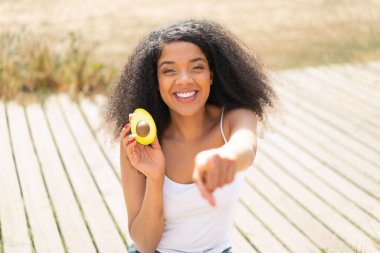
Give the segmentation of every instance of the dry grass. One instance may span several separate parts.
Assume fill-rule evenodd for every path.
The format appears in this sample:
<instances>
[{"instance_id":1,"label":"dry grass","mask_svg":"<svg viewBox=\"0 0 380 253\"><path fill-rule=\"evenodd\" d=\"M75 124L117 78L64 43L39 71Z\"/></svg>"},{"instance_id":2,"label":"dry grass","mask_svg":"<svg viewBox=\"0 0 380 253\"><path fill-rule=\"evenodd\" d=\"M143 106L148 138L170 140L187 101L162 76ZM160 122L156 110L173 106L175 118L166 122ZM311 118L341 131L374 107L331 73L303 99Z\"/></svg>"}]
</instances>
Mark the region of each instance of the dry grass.
<instances>
[{"instance_id":1,"label":"dry grass","mask_svg":"<svg viewBox=\"0 0 380 253\"><path fill-rule=\"evenodd\" d=\"M80 42L74 34L70 34L67 39L55 47L51 45L47 39L39 37L27 32L20 32L16 34L10 33L4 33L0 34L0 46L1 50L0 59L0 97L4 99L14 98L23 93L37 93L37 95L43 95L51 92L66 91L72 94L91 94L97 92L104 92L114 77L116 72L114 68L108 67L103 64L91 61L90 56L94 48L81 46Z\"/></svg>"},{"instance_id":2,"label":"dry grass","mask_svg":"<svg viewBox=\"0 0 380 253\"><path fill-rule=\"evenodd\" d=\"M114 0L110 3L98 0L67 1L25 0L16 1L5 0L0 3L0 28L12 32L17 32L18 27L28 25L28 30L39 36L46 36L51 42L48 48L39 50L47 55L51 54L52 45L58 45L63 41L67 41L67 35L71 32L82 35L81 46L87 49L76 59L70 63L77 73L76 77L77 87L82 87L87 81L84 76L79 75L83 58L88 63L95 60L103 64L94 65L93 74L97 71L96 65L101 69L112 64L120 70L130 53L142 36L152 29L185 18L208 18L223 24L235 33L242 41L261 55L269 68L274 70L334 63L363 61L380 59L380 25L380 2L376 0L300 0L288 1L276 0L260 1L242 0L238 1L226 0L194 1L154 0L130 1L126 0ZM18 85L8 80L8 89L21 90ZM99 46L91 52L93 57L87 57L85 52L95 44ZM18 73L8 72L8 76L23 76ZM50 74L52 70L47 67L43 71ZM58 79L49 87L54 89L54 83L62 82Z\"/></svg>"}]
</instances>

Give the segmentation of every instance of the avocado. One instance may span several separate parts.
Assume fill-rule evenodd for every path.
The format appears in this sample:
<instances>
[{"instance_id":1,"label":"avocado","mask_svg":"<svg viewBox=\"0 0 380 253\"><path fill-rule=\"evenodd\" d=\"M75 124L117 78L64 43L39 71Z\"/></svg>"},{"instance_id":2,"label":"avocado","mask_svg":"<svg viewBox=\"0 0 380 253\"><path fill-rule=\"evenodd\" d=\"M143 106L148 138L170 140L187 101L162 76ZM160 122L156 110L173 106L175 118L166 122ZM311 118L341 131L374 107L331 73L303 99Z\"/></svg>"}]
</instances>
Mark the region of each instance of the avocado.
<instances>
[{"instance_id":1,"label":"avocado","mask_svg":"<svg viewBox=\"0 0 380 253\"><path fill-rule=\"evenodd\" d=\"M137 108L134 112L131 121L131 132L136 136L135 138L137 142L144 145L148 145L152 143L154 140L156 136L156 132L157 132L155 123L152 117L146 110L141 108Z\"/></svg>"}]
</instances>

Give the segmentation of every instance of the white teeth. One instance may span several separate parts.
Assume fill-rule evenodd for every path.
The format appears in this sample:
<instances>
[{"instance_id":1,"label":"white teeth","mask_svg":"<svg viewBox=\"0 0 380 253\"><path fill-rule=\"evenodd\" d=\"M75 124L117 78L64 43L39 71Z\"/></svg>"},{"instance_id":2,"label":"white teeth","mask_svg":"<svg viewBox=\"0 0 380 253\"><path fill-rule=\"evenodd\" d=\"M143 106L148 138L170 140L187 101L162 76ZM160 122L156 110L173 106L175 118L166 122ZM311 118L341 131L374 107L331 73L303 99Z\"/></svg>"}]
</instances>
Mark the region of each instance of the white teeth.
<instances>
[{"instance_id":1,"label":"white teeth","mask_svg":"<svg viewBox=\"0 0 380 253\"><path fill-rule=\"evenodd\" d=\"M178 93L176 93L177 96L183 98L187 98L192 96L197 92L193 91L192 92Z\"/></svg>"}]
</instances>

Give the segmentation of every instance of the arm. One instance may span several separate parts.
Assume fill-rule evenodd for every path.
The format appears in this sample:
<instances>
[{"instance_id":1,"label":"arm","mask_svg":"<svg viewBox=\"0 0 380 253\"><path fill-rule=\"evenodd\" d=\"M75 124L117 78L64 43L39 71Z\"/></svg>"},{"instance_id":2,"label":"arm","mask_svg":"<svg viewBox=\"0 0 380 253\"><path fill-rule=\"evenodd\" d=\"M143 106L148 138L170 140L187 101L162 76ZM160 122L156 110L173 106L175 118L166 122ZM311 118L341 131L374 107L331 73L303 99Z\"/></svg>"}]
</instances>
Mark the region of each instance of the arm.
<instances>
[{"instance_id":1,"label":"arm","mask_svg":"<svg viewBox=\"0 0 380 253\"><path fill-rule=\"evenodd\" d=\"M122 185L128 212L128 222L129 232L137 247L142 252L154 252L161 238L163 229L163 189L164 167L164 158L159 144L157 138L151 146L144 146L139 144L132 138L127 135L129 131L129 127L122 130L122 143L120 147L120 160Z\"/></svg>"},{"instance_id":2,"label":"arm","mask_svg":"<svg viewBox=\"0 0 380 253\"><path fill-rule=\"evenodd\" d=\"M216 188L232 182L234 178L235 173L246 169L249 165L253 163L256 152L257 144L256 135L257 119L255 113L249 110L243 109L237 109L230 111L226 116L225 123L228 142L224 145L222 147L201 152L196 157L193 178L197 184L203 196L208 200L211 205L215 205L215 202L212 193Z\"/></svg>"},{"instance_id":3,"label":"arm","mask_svg":"<svg viewBox=\"0 0 380 253\"><path fill-rule=\"evenodd\" d=\"M255 156L257 148L257 119L255 113L249 110L245 109L232 110L231 113L227 115L226 119L227 123L227 131L230 130L230 137L227 143L220 148L219 147L220 154L224 157L229 157L235 161L236 165L235 169L237 172L244 170L253 163Z\"/></svg>"}]
</instances>

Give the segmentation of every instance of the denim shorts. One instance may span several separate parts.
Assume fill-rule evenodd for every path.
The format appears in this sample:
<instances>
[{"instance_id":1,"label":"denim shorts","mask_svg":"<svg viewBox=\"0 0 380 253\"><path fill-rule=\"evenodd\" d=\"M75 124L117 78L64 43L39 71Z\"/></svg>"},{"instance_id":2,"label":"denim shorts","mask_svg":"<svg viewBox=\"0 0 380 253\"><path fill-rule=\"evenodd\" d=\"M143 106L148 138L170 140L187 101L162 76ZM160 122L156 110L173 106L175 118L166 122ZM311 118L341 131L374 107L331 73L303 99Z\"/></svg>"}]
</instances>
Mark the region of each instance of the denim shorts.
<instances>
[{"instance_id":1,"label":"denim shorts","mask_svg":"<svg viewBox=\"0 0 380 253\"><path fill-rule=\"evenodd\" d=\"M139 252L134 244L132 244L129 248L128 253L142 253L140 252ZM226 249L221 252L222 253L232 253L232 248L230 247ZM160 252L156 250L155 253L160 253Z\"/></svg>"}]
</instances>

